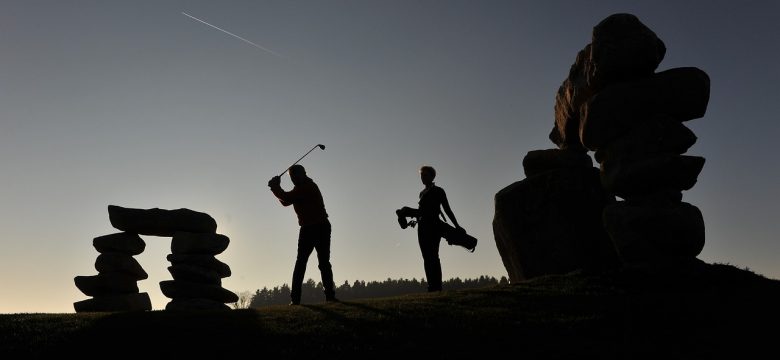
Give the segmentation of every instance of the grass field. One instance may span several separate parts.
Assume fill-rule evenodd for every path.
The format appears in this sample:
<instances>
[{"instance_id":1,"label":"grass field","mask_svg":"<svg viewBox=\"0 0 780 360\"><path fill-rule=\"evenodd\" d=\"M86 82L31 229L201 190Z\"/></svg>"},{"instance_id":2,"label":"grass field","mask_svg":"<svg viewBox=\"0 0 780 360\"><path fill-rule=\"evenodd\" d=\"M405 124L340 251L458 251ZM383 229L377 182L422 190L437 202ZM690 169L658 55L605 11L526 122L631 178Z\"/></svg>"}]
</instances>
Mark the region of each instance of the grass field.
<instances>
[{"instance_id":1,"label":"grass field","mask_svg":"<svg viewBox=\"0 0 780 360\"><path fill-rule=\"evenodd\" d=\"M780 322L780 283L729 265L704 265L703 270L688 276L643 276L624 271L612 274L592 275L577 273L539 278L517 284L476 289L302 306L277 306L225 312L168 312L68 314L0 314L0 355L29 358L70 355L93 358L147 356L185 357L354 355L371 354L384 357L431 355L445 358L482 357L498 352L529 358L653 358L676 359L721 358L728 356L751 358L765 351L773 351Z\"/></svg>"}]
</instances>

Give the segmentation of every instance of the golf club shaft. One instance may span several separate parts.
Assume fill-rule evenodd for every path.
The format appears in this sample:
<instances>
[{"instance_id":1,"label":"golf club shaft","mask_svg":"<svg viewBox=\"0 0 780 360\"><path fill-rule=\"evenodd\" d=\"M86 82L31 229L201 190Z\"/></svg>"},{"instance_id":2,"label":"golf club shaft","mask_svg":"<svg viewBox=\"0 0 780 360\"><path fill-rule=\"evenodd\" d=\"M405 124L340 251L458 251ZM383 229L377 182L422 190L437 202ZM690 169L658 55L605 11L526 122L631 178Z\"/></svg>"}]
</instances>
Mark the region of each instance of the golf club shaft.
<instances>
[{"instance_id":1,"label":"golf club shaft","mask_svg":"<svg viewBox=\"0 0 780 360\"><path fill-rule=\"evenodd\" d=\"M300 158L297 160L280 174L279 176L285 175L283 174L288 171L291 167L295 165L310 153L315 149L321 145L318 145L320 144L316 145L306 153Z\"/></svg>"}]
</instances>

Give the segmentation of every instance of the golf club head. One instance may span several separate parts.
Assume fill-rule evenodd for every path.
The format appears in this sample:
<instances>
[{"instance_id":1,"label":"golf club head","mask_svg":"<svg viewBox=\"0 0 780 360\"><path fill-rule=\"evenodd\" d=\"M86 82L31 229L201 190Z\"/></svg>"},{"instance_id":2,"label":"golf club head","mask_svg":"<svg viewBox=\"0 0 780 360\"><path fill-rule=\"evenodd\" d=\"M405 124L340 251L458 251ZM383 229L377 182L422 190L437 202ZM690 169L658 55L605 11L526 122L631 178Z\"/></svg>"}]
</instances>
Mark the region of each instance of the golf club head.
<instances>
[{"instance_id":1,"label":"golf club head","mask_svg":"<svg viewBox=\"0 0 780 360\"><path fill-rule=\"evenodd\" d=\"M322 150L326 149L324 148L326 147L322 144L318 144L317 146Z\"/></svg>"}]
</instances>

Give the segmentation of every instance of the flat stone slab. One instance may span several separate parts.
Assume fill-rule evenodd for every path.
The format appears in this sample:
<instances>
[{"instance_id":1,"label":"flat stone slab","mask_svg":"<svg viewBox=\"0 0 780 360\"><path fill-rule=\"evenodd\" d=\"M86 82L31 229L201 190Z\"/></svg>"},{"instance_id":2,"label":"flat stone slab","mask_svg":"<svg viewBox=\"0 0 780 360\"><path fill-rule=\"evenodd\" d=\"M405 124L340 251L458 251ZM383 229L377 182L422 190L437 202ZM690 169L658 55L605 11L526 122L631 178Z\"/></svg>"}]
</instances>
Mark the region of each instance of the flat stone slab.
<instances>
[{"instance_id":1,"label":"flat stone slab","mask_svg":"<svg viewBox=\"0 0 780 360\"><path fill-rule=\"evenodd\" d=\"M150 299L147 293L137 293L133 294L106 296L102 296L80 301L74 303L74 308L77 313L84 312L104 312L127 311L148 311L152 308Z\"/></svg>"},{"instance_id":2,"label":"flat stone slab","mask_svg":"<svg viewBox=\"0 0 780 360\"><path fill-rule=\"evenodd\" d=\"M189 254L170 254L165 258L174 265L183 264L196 265L209 268L217 272L221 278L230 277L232 273L230 267L225 263L220 261L211 255Z\"/></svg>"},{"instance_id":3,"label":"flat stone slab","mask_svg":"<svg viewBox=\"0 0 780 360\"><path fill-rule=\"evenodd\" d=\"M145 242L135 233L121 232L97 237L93 239L93 245L98 252L103 253L121 253L129 255L137 255L143 252L145 248Z\"/></svg>"},{"instance_id":4,"label":"flat stone slab","mask_svg":"<svg viewBox=\"0 0 780 360\"><path fill-rule=\"evenodd\" d=\"M118 272L125 273L131 276L136 280L143 280L148 278L148 274L143 269L136 259L129 255L118 253L103 253L96 258L95 267L99 273L110 272Z\"/></svg>"},{"instance_id":5,"label":"flat stone slab","mask_svg":"<svg viewBox=\"0 0 780 360\"><path fill-rule=\"evenodd\" d=\"M212 269L196 265L186 264L178 264L167 267L174 280L179 280L183 281L207 284L217 285L221 286L222 284L220 275Z\"/></svg>"},{"instance_id":6,"label":"flat stone slab","mask_svg":"<svg viewBox=\"0 0 780 360\"><path fill-rule=\"evenodd\" d=\"M238 301L238 296L234 293L217 285L203 284L173 280L160 281L160 287L164 295L169 298L174 299L184 298L189 299L195 299L199 298L208 299L225 303L232 303Z\"/></svg>"},{"instance_id":7,"label":"flat stone slab","mask_svg":"<svg viewBox=\"0 0 780 360\"><path fill-rule=\"evenodd\" d=\"M223 303L208 299L196 298L194 299L174 299L167 304L165 309L168 311L209 311L216 310L220 311L225 310L232 310L229 306Z\"/></svg>"},{"instance_id":8,"label":"flat stone slab","mask_svg":"<svg viewBox=\"0 0 780 360\"><path fill-rule=\"evenodd\" d=\"M189 254L216 255L222 253L229 246L229 239L226 235L216 234L181 232L176 232L171 242L171 252L174 254Z\"/></svg>"},{"instance_id":9,"label":"flat stone slab","mask_svg":"<svg viewBox=\"0 0 780 360\"><path fill-rule=\"evenodd\" d=\"M162 236L173 236L175 232L180 231L198 233L215 233L217 228L216 222L210 215L184 208L172 210L161 209L157 208L149 209L142 209L126 208L114 205L108 205L109 218L112 226L123 231L145 235Z\"/></svg>"},{"instance_id":10,"label":"flat stone slab","mask_svg":"<svg viewBox=\"0 0 780 360\"><path fill-rule=\"evenodd\" d=\"M109 273L101 273L97 275L89 276L76 276L74 279L75 284L80 291L89 296L115 295L133 293L138 293L137 283L134 277L127 274L115 272Z\"/></svg>"}]
</instances>

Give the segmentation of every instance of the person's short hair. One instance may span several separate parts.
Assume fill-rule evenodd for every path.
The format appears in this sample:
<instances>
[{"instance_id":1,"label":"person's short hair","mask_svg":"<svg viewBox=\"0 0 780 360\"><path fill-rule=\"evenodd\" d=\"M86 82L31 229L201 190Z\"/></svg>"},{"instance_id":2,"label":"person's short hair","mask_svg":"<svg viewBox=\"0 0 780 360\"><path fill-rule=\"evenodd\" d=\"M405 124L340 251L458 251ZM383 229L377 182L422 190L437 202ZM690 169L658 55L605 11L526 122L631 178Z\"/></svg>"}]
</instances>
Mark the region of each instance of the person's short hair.
<instances>
[{"instance_id":1,"label":"person's short hair","mask_svg":"<svg viewBox=\"0 0 780 360\"><path fill-rule=\"evenodd\" d=\"M303 166L299 164L295 164L290 167L288 171L292 177L293 174L298 175L306 175L306 171L304 167Z\"/></svg>"},{"instance_id":2,"label":"person's short hair","mask_svg":"<svg viewBox=\"0 0 780 360\"><path fill-rule=\"evenodd\" d=\"M420 173L427 172L432 175L432 177L436 178L436 170L431 166L425 165L420 168Z\"/></svg>"}]
</instances>

